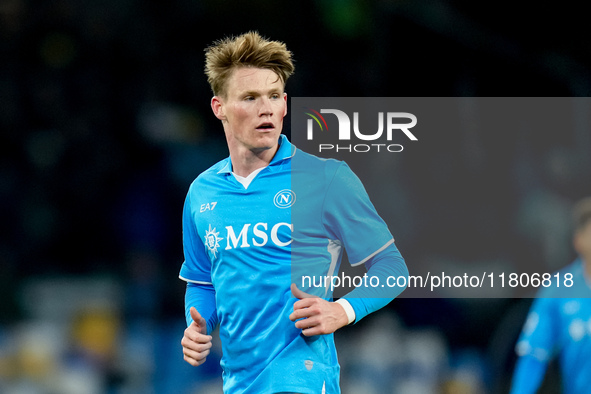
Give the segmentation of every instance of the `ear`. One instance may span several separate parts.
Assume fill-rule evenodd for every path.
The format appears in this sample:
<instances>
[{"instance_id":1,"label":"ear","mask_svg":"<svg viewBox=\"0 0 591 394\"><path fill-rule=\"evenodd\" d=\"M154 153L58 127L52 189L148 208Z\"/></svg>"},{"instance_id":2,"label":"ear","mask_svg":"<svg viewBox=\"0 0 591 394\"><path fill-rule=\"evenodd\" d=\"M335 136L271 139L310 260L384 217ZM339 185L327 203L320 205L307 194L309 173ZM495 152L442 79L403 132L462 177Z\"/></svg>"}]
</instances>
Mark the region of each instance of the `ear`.
<instances>
[{"instance_id":1,"label":"ear","mask_svg":"<svg viewBox=\"0 0 591 394\"><path fill-rule=\"evenodd\" d=\"M226 119L223 100L218 96L214 96L211 101L211 107L214 114L219 120L224 120Z\"/></svg>"},{"instance_id":2,"label":"ear","mask_svg":"<svg viewBox=\"0 0 591 394\"><path fill-rule=\"evenodd\" d=\"M284 118L287 114L288 110L287 97L287 93L283 93L283 98L285 102L285 107L283 116Z\"/></svg>"}]
</instances>

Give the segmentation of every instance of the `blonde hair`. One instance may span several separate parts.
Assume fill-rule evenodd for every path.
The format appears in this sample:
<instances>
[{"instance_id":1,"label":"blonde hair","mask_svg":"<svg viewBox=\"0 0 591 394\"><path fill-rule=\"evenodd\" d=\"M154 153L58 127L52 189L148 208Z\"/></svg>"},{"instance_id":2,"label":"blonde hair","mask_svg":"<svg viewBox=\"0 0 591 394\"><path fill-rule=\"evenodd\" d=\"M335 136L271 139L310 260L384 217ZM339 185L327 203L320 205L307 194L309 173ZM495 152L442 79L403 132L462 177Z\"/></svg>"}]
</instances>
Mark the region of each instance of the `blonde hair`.
<instances>
[{"instance_id":1,"label":"blonde hair","mask_svg":"<svg viewBox=\"0 0 591 394\"><path fill-rule=\"evenodd\" d=\"M214 95L219 96L225 96L227 81L235 68L244 67L252 67L269 69L275 72L284 84L293 73L295 69L292 60L292 54L283 42L266 40L256 32L251 31L236 37L230 37L217 41L211 46L206 49L206 57L205 72Z\"/></svg>"}]
</instances>

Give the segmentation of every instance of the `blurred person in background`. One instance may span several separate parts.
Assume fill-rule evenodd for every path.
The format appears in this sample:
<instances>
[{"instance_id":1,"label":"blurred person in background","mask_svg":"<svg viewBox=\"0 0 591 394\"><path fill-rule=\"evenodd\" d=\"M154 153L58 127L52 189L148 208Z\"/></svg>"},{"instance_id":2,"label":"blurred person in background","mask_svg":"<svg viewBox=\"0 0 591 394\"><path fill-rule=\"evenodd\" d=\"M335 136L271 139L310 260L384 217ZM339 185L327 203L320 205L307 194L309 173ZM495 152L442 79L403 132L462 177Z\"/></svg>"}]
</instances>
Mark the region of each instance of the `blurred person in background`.
<instances>
[{"instance_id":1,"label":"blurred person in background","mask_svg":"<svg viewBox=\"0 0 591 394\"><path fill-rule=\"evenodd\" d=\"M230 155L201 174L190 187L185 203L183 218L183 239L185 258L179 276L187 282L185 302L187 325L182 342L184 359L195 367L204 363L211 347L211 332L219 325L223 354L222 363L224 393L339 393L339 370L333 334L337 330L384 306L401 292L404 288L390 288L385 292L371 288L360 287L333 303L331 292L323 297L311 297L292 283L292 242L298 241L297 233L304 234L310 263L322 268L325 275L331 276L339 266L344 246L352 263L366 264L369 276L408 276L408 270L385 223L376 212L360 181L344 162L333 160L323 160L298 150L281 134L287 109L286 80L294 71L291 54L282 42L264 40L258 33L250 33L220 41L206 51L206 71L214 96L210 104L215 115L222 122ZM306 223L306 229L294 229L290 208L296 199L292 186L292 160L303 162L303 175L308 182L297 192L297 202L318 215Z\"/></svg>"},{"instance_id":2,"label":"blurred person in background","mask_svg":"<svg viewBox=\"0 0 591 394\"><path fill-rule=\"evenodd\" d=\"M557 273L552 275L552 282L550 286L542 288L533 303L519 339L516 346L516 351L519 356L514 374L511 392L517 394L536 392L542 383L548 364L554 357L558 357L564 393L574 394L591 393L591 197L579 201L573 209L574 225L573 244L578 256L575 261Z\"/></svg>"}]
</instances>

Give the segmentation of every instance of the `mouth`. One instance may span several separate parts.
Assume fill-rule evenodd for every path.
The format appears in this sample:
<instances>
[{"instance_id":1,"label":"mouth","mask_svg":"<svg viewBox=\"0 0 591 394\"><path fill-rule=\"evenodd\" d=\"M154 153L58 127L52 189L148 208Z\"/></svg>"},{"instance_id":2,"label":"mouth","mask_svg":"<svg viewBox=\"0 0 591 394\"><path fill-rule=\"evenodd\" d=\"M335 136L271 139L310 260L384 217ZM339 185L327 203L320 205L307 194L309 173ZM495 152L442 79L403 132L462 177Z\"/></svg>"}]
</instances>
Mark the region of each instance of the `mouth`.
<instances>
[{"instance_id":1,"label":"mouth","mask_svg":"<svg viewBox=\"0 0 591 394\"><path fill-rule=\"evenodd\" d=\"M256 130L261 131L270 131L274 129L275 129L275 127L273 123L269 122L264 122L256 127Z\"/></svg>"}]
</instances>

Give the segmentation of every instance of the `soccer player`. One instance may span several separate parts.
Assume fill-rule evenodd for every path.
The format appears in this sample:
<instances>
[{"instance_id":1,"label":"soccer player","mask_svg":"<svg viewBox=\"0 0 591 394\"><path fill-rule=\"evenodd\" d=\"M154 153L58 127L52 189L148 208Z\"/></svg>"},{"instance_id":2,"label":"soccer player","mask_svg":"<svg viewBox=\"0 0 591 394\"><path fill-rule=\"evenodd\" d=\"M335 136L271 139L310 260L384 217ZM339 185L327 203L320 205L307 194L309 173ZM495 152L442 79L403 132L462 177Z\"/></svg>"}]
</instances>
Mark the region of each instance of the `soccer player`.
<instances>
[{"instance_id":1,"label":"soccer player","mask_svg":"<svg viewBox=\"0 0 591 394\"><path fill-rule=\"evenodd\" d=\"M540 290L538 297L533 303L520 337L516 346L516 351L519 356L512 384L512 393L535 393L541 384L549 361L556 356L559 362L564 393L591 393L591 197L578 202L574 210L575 228L573 244L579 256L573 263L558 272L559 278L558 284L553 276L552 286Z\"/></svg>"},{"instance_id":2,"label":"soccer player","mask_svg":"<svg viewBox=\"0 0 591 394\"><path fill-rule=\"evenodd\" d=\"M183 239L185 259L179 277L187 282L185 302L187 325L182 342L184 359L194 367L204 363L211 347L211 333L218 324L222 348L223 389L225 393L339 393L339 368L333 336L335 331L386 305L401 292L402 288L377 289L361 286L334 303L328 290L319 296L312 296L292 282L292 253L297 242L305 253L300 253L313 269L331 278L338 268L344 246L352 264L365 264L368 269L367 275L378 277L385 283L388 276L408 276L407 268L384 221L378 216L360 181L344 162L317 158L295 148L281 132L287 109L286 81L294 70L291 55L283 43L264 39L255 31L219 41L206 50L206 73L214 95L211 101L212 112L222 123L230 155L199 175L189 188L183 212ZM309 219L294 225L293 204L303 204ZM292 176L307 180L292 186ZM298 166L291 166L298 159Z\"/></svg>"}]
</instances>

